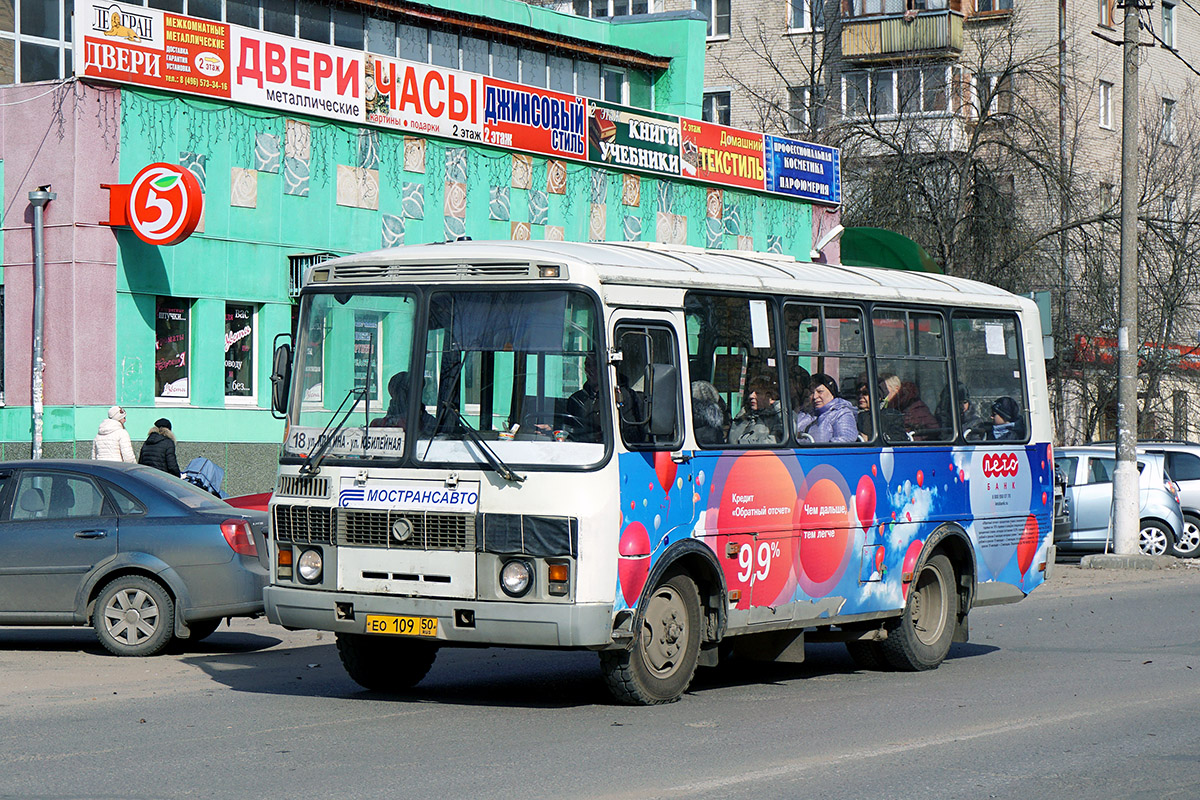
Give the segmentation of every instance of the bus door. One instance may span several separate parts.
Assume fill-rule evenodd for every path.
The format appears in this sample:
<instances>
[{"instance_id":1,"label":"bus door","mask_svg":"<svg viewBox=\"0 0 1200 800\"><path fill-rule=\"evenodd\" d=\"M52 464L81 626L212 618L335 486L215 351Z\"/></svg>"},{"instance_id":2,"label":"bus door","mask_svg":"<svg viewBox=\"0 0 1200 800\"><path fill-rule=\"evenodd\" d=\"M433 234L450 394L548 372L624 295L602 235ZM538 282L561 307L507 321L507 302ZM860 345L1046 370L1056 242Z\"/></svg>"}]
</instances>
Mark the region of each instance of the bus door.
<instances>
[{"instance_id":1,"label":"bus door","mask_svg":"<svg viewBox=\"0 0 1200 800\"><path fill-rule=\"evenodd\" d=\"M685 377L680 367L676 320L671 314L637 311L635 316L618 313L614 316L609 356L621 478L620 494L623 522L622 555L633 555L643 537L639 525L644 528L648 549L644 554L655 556L667 545L678 539L690 537L694 526L696 486L689 455L682 452L683 426L681 385Z\"/></svg>"}]
</instances>

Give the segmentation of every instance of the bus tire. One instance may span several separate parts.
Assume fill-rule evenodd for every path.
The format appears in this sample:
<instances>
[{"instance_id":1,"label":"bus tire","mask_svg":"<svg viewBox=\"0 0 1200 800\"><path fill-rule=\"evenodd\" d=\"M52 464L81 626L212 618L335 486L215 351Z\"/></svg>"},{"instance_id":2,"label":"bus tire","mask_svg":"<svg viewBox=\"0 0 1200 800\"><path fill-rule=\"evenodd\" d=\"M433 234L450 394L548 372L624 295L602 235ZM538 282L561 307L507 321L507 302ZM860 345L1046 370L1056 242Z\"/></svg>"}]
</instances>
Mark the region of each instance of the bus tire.
<instances>
[{"instance_id":1,"label":"bus tire","mask_svg":"<svg viewBox=\"0 0 1200 800\"><path fill-rule=\"evenodd\" d=\"M619 702L634 705L654 705L677 701L688 687L696 670L701 640L701 602L695 582L687 575L678 573L665 578L646 598L641 631L631 648L599 652L601 667L609 690Z\"/></svg>"},{"instance_id":2,"label":"bus tire","mask_svg":"<svg viewBox=\"0 0 1200 800\"><path fill-rule=\"evenodd\" d=\"M953 638L959 599L956 591L955 572L950 560L944 554L938 553L928 559L913 577L903 613L889 629L887 638L880 643L883 654L892 667L905 671L921 671L937 668L947 655Z\"/></svg>"},{"instance_id":3,"label":"bus tire","mask_svg":"<svg viewBox=\"0 0 1200 800\"><path fill-rule=\"evenodd\" d=\"M437 652L437 645L423 641L397 641L382 637L360 634L336 633L336 640L338 652L343 665L350 677L365 689L384 692L397 692L410 689L423 679L433 665Z\"/></svg>"},{"instance_id":4,"label":"bus tire","mask_svg":"<svg viewBox=\"0 0 1200 800\"><path fill-rule=\"evenodd\" d=\"M890 669L890 665L879 641L849 641L844 644L852 660L859 669L871 671L885 671Z\"/></svg>"}]
</instances>

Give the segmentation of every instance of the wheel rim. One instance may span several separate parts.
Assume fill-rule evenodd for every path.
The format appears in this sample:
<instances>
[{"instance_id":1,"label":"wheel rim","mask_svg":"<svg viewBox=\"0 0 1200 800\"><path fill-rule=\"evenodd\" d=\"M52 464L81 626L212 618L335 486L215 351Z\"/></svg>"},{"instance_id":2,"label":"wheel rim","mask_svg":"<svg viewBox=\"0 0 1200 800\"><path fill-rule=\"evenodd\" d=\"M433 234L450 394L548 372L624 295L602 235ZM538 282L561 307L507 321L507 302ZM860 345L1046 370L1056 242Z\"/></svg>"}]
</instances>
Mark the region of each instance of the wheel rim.
<instances>
[{"instance_id":1,"label":"wheel rim","mask_svg":"<svg viewBox=\"0 0 1200 800\"><path fill-rule=\"evenodd\" d=\"M655 591L648 601L642 629L641 648L643 660L648 669L658 678L669 678L680 667L680 660L686 651L690 634L687 624L687 609L680 595L673 587L665 585Z\"/></svg>"},{"instance_id":2,"label":"wheel rim","mask_svg":"<svg viewBox=\"0 0 1200 800\"><path fill-rule=\"evenodd\" d=\"M1177 550L1182 553L1190 554L1200 548L1200 527L1193 521L1189 520L1185 520L1182 537L1177 544Z\"/></svg>"},{"instance_id":3,"label":"wheel rim","mask_svg":"<svg viewBox=\"0 0 1200 800\"><path fill-rule=\"evenodd\" d=\"M1168 547L1168 542L1166 534L1161 530L1153 526L1146 526L1141 529L1139 536L1139 540L1140 548L1143 554L1152 555L1161 555L1165 553Z\"/></svg>"},{"instance_id":4,"label":"wheel rim","mask_svg":"<svg viewBox=\"0 0 1200 800\"><path fill-rule=\"evenodd\" d=\"M106 629L114 639L128 645L137 645L144 642L153 636L158 628L160 611L153 597L141 589L130 588L120 590L111 597L103 610Z\"/></svg>"},{"instance_id":5,"label":"wheel rim","mask_svg":"<svg viewBox=\"0 0 1200 800\"><path fill-rule=\"evenodd\" d=\"M919 641L926 645L934 645L941 637L945 629L949 602L948 589L943 580L941 572L931 567L924 567L910 593L909 610L913 629Z\"/></svg>"}]
</instances>

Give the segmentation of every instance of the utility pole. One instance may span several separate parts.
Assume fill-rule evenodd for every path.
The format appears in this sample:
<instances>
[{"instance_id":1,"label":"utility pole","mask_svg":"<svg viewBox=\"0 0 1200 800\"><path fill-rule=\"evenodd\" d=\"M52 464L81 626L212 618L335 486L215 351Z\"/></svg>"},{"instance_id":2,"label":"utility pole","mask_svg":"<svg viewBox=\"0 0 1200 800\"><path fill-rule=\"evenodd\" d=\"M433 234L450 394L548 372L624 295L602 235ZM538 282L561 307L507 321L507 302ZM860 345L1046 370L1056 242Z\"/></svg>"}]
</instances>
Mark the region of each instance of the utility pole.
<instances>
[{"instance_id":1,"label":"utility pole","mask_svg":"<svg viewBox=\"0 0 1200 800\"><path fill-rule=\"evenodd\" d=\"M1122 99L1121 201L1118 352L1118 408L1113 500L1114 551L1120 556L1138 553L1139 477L1136 461L1137 426L1138 318L1138 261L1137 242L1139 85L1138 81L1139 53L1138 0L1124 0L1124 32L1123 41L1124 63Z\"/></svg>"}]
</instances>

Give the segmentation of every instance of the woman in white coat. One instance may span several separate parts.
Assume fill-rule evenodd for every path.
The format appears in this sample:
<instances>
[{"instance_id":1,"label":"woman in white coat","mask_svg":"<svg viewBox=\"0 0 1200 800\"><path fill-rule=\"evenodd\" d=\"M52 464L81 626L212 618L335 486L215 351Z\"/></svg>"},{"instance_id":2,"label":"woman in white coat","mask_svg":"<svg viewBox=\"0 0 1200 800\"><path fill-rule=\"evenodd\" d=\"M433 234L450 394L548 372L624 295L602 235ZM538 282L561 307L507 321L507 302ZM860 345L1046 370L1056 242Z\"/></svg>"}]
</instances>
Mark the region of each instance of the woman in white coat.
<instances>
[{"instance_id":1,"label":"woman in white coat","mask_svg":"<svg viewBox=\"0 0 1200 800\"><path fill-rule=\"evenodd\" d=\"M125 428L126 414L125 410L119 406L112 406L108 412L107 418L100 423L97 434L94 439L91 457L94 460L108 460L134 463L136 460L129 434Z\"/></svg>"}]
</instances>

